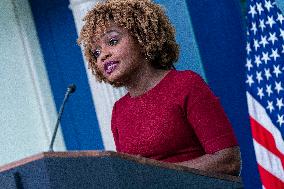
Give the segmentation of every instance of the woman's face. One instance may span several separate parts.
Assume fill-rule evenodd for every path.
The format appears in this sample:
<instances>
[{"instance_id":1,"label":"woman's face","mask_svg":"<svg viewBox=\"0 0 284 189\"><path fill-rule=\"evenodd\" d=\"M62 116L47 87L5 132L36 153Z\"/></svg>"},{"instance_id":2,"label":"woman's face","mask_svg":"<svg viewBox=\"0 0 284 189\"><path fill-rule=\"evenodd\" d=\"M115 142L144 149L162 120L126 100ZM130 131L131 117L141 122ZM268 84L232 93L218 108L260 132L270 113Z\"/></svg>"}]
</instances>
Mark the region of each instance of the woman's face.
<instances>
[{"instance_id":1,"label":"woman's face","mask_svg":"<svg viewBox=\"0 0 284 189\"><path fill-rule=\"evenodd\" d=\"M92 51L93 55L97 60L96 64L100 73L111 83L123 83L127 82L136 71L140 69L143 61L144 64L145 59L144 55L141 53L141 49L137 41L131 36L127 30L121 27L118 27L111 23L111 27L107 27L106 32L103 33L99 33L99 39L97 39L92 47Z\"/></svg>"}]
</instances>

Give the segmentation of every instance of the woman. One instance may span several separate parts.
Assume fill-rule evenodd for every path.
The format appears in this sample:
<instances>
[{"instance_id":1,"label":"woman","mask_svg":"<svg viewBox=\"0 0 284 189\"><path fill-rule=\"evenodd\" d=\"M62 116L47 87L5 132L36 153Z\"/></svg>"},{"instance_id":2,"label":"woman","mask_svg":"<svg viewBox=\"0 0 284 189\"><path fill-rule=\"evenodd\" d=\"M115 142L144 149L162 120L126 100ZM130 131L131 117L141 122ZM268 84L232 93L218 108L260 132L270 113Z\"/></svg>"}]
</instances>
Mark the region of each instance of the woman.
<instances>
[{"instance_id":1,"label":"woman","mask_svg":"<svg viewBox=\"0 0 284 189\"><path fill-rule=\"evenodd\" d=\"M117 151L146 157L207 171L213 171L227 174L238 175L240 167L239 149L230 124L219 102L202 78L192 71L176 71L172 65L178 60L179 49L175 39L175 31L162 7L149 0L109 0L103 3L98 3L84 18L85 24L82 29L78 40L78 44L83 44L85 55L89 63L90 68L99 82L103 81L109 83L115 87L125 87L128 93L114 104L112 116L112 129Z\"/></svg>"}]
</instances>

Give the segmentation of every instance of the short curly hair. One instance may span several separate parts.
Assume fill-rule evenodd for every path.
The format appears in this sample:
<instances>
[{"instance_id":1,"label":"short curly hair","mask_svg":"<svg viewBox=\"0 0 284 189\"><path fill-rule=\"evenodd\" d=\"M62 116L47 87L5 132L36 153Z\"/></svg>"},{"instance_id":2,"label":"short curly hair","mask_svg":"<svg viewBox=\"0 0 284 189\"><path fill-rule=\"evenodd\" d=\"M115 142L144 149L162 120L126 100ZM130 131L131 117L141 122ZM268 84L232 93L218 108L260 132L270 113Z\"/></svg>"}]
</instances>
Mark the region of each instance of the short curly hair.
<instances>
[{"instance_id":1,"label":"short curly hair","mask_svg":"<svg viewBox=\"0 0 284 189\"><path fill-rule=\"evenodd\" d=\"M137 40L146 58L154 68L159 69L169 70L178 59L179 53L179 47L175 39L175 30L165 13L165 10L159 5L154 3L150 0L107 0L104 2L97 3L94 8L87 13L83 20L85 22L82 28L77 42L79 45L83 45L84 50L84 54L88 62L89 68L96 77L99 82L103 81L107 82L106 78L99 71L96 65L96 59L93 55L92 50L92 46L94 39L99 37L97 31L106 31L106 27L112 22L118 26L126 28L134 39Z\"/></svg>"}]
</instances>

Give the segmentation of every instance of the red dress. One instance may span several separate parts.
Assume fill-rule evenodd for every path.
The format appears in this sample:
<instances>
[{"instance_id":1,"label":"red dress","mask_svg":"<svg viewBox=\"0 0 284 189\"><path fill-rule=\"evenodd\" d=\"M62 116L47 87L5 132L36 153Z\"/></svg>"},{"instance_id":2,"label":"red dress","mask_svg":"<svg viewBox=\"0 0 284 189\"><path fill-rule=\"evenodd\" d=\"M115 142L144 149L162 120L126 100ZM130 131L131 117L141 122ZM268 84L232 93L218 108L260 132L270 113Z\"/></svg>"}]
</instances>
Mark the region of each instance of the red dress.
<instances>
[{"instance_id":1,"label":"red dress","mask_svg":"<svg viewBox=\"0 0 284 189\"><path fill-rule=\"evenodd\" d=\"M144 94L140 96L132 98L129 93L116 102L113 109L111 126L116 146L117 151L125 153L138 155L167 162L180 162L196 158L205 154L211 154L225 148L236 146L237 142L232 129L231 125L222 108L218 98L214 96L208 86L199 75L191 71L181 71L171 70L156 86Z\"/></svg>"}]
</instances>

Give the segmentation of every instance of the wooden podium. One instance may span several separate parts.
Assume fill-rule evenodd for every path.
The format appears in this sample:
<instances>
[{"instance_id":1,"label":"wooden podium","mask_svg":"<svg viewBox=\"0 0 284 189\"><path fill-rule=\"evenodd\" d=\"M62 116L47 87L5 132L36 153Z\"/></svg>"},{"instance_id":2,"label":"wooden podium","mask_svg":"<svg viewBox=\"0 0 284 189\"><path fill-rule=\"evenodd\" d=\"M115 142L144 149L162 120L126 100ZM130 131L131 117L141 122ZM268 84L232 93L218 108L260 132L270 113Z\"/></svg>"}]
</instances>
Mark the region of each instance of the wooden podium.
<instances>
[{"instance_id":1,"label":"wooden podium","mask_svg":"<svg viewBox=\"0 0 284 189\"><path fill-rule=\"evenodd\" d=\"M109 188L114 189L118 188L123 189L133 188L138 189L160 188L164 189L171 188L179 188L202 189L206 188L213 189L237 189L244 188L240 178L232 176L205 172L177 165L140 157L119 153L106 151L102 152L96 151L75 151L73 152L45 152L0 167L0 188L7 189L91 189L100 188L107 189Z\"/></svg>"}]
</instances>

